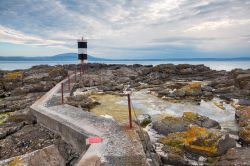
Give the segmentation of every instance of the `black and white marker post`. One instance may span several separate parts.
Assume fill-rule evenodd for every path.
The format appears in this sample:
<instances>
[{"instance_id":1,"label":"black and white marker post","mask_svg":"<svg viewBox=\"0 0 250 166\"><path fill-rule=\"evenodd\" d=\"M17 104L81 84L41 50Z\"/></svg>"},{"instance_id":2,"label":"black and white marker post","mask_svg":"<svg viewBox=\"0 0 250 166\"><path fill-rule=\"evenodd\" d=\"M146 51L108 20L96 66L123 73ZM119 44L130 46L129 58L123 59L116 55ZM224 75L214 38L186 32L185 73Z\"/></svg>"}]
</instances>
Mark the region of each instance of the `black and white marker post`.
<instances>
[{"instance_id":1,"label":"black and white marker post","mask_svg":"<svg viewBox=\"0 0 250 166\"><path fill-rule=\"evenodd\" d=\"M80 61L80 76L82 79L83 72L83 68L84 60L87 60L87 40L82 37L82 39L78 40L77 39L78 45L78 58Z\"/></svg>"}]
</instances>

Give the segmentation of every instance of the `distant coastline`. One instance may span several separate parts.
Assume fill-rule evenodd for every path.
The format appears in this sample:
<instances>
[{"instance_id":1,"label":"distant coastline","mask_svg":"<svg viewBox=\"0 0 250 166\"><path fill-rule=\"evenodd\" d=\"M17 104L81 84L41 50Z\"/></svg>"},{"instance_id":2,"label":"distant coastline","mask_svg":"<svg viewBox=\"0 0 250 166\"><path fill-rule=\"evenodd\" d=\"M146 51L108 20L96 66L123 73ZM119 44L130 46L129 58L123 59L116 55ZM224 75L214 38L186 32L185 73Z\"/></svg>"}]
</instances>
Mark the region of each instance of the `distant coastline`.
<instances>
[{"instance_id":1,"label":"distant coastline","mask_svg":"<svg viewBox=\"0 0 250 166\"><path fill-rule=\"evenodd\" d=\"M88 56L88 61L250 61L250 57L246 57L230 58L175 58L157 59L116 59L112 59L100 58L89 55ZM10 57L4 56L0 56L0 61L77 61L77 54L75 53L66 53L64 54L60 54L52 56L47 56L33 57L15 56Z\"/></svg>"}]
</instances>

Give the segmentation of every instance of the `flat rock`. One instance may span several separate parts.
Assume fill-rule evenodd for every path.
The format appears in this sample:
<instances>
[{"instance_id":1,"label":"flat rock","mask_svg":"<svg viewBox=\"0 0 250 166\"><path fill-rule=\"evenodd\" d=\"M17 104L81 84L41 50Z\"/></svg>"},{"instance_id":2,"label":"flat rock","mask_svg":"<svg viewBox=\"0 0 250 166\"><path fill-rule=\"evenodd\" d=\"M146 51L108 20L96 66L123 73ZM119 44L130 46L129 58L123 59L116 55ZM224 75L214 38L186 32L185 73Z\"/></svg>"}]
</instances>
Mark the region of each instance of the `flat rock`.
<instances>
[{"instance_id":1,"label":"flat rock","mask_svg":"<svg viewBox=\"0 0 250 166\"><path fill-rule=\"evenodd\" d=\"M0 165L17 165L36 166L65 166L66 164L64 159L60 154L58 150L54 145L50 145L50 146L44 148L21 156L13 157L9 159L1 161L0 160Z\"/></svg>"},{"instance_id":2,"label":"flat rock","mask_svg":"<svg viewBox=\"0 0 250 166\"><path fill-rule=\"evenodd\" d=\"M221 157L215 165L218 166L226 166L224 165L231 166L241 166L246 165L244 166L250 165L250 148L248 147L244 147L240 148L233 148L229 150L226 154Z\"/></svg>"},{"instance_id":3,"label":"flat rock","mask_svg":"<svg viewBox=\"0 0 250 166\"><path fill-rule=\"evenodd\" d=\"M228 149L232 148L236 146L236 144L235 140L229 137L229 134L218 131L220 130L212 129L207 129L196 126L191 126L187 131L181 132L172 133L164 137L159 140L160 142L161 143L168 147L168 146L173 148L180 153L184 153L182 152L185 151L188 153L191 153L203 156L208 156L213 157L222 155L226 153Z\"/></svg>"}]
</instances>

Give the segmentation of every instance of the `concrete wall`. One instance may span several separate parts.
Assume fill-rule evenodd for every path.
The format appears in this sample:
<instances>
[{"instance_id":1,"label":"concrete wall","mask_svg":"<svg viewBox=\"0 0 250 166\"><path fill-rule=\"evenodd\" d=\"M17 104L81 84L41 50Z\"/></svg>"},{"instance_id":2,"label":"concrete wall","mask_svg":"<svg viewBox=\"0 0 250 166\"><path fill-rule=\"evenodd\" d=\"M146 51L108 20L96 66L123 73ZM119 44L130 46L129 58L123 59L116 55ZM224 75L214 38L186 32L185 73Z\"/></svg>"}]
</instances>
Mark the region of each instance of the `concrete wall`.
<instances>
[{"instance_id":1,"label":"concrete wall","mask_svg":"<svg viewBox=\"0 0 250 166\"><path fill-rule=\"evenodd\" d=\"M86 145L86 141L84 140L89 137L87 133L85 133L75 126L66 122L62 120L58 117L54 116L51 114L47 114L46 111L39 111L32 109L31 108L32 112L37 119L38 123L60 135L68 144L72 145L75 150L80 154L87 150L88 149L88 145Z\"/></svg>"}]
</instances>

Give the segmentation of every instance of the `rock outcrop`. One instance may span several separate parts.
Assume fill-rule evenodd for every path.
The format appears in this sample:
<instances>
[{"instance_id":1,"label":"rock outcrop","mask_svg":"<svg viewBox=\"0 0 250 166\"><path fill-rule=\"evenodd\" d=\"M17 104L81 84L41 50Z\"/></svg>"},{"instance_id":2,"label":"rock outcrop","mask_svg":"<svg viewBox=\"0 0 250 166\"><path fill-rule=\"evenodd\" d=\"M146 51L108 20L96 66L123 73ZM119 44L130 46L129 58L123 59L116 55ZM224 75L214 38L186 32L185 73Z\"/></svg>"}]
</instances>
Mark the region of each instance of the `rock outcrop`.
<instances>
[{"instance_id":1,"label":"rock outcrop","mask_svg":"<svg viewBox=\"0 0 250 166\"><path fill-rule=\"evenodd\" d=\"M25 155L14 157L9 160L4 161L0 162L0 164L9 165L18 165L35 166L39 165L56 166L62 166L66 165L65 159L61 156L59 151L58 150L54 145L50 145L50 146L44 148L27 154Z\"/></svg>"},{"instance_id":2,"label":"rock outcrop","mask_svg":"<svg viewBox=\"0 0 250 166\"><path fill-rule=\"evenodd\" d=\"M152 119L150 115L148 114L141 114L137 116L137 120L139 120L135 122L142 127L145 127L152 122Z\"/></svg>"},{"instance_id":3,"label":"rock outcrop","mask_svg":"<svg viewBox=\"0 0 250 166\"><path fill-rule=\"evenodd\" d=\"M229 149L236 146L236 141L228 136L230 135L219 131L215 129L207 129L196 126L191 126L187 131L181 132L172 133L160 139L160 142L166 146L169 146L173 148L176 148L176 151L183 152L185 151L189 153L192 153L204 156L219 156L226 153L228 149Z\"/></svg>"},{"instance_id":4,"label":"rock outcrop","mask_svg":"<svg viewBox=\"0 0 250 166\"><path fill-rule=\"evenodd\" d=\"M189 112L184 112L182 117L166 117L160 121L157 121L153 122L152 128L156 130L159 134L167 135L171 133L178 132L186 131L191 124L201 126L199 127L210 128L219 129L221 128L218 122L214 120L207 118L209 117L198 115L200 114Z\"/></svg>"},{"instance_id":5,"label":"rock outcrop","mask_svg":"<svg viewBox=\"0 0 250 166\"><path fill-rule=\"evenodd\" d=\"M218 166L233 165L231 166L236 165L234 166L238 165L240 166L246 165L244 166L250 165L250 157L249 152L250 154L250 148L248 147L244 147L242 148L233 148L229 150L228 151L226 154L219 158L219 159L214 165Z\"/></svg>"},{"instance_id":6,"label":"rock outcrop","mask_svg":"<svg viewBox=\"0 0 250 166\"><path fill-rule=\"evenodd\" d=\"M239 136L240 140L244 143L242 144L249 144L250 146L250 107L246 108L243 107L242 110L238 110L236 113L236 118L238 119L239 125Z\"/></svg>"},{"instance_id":7,"label":"rock outcrop","mask_svg":"<svg viewBox=\"0 0 250 166\"><path fill-rule=\"evenodd\" d=\"M78 95L76 96L71 96L67 98L66 104L73 105L71 106L79 107L83 108L83 109L88 111L95 106L101 104L91 98L85 95Z\"/></svg>"}]
</instances>

